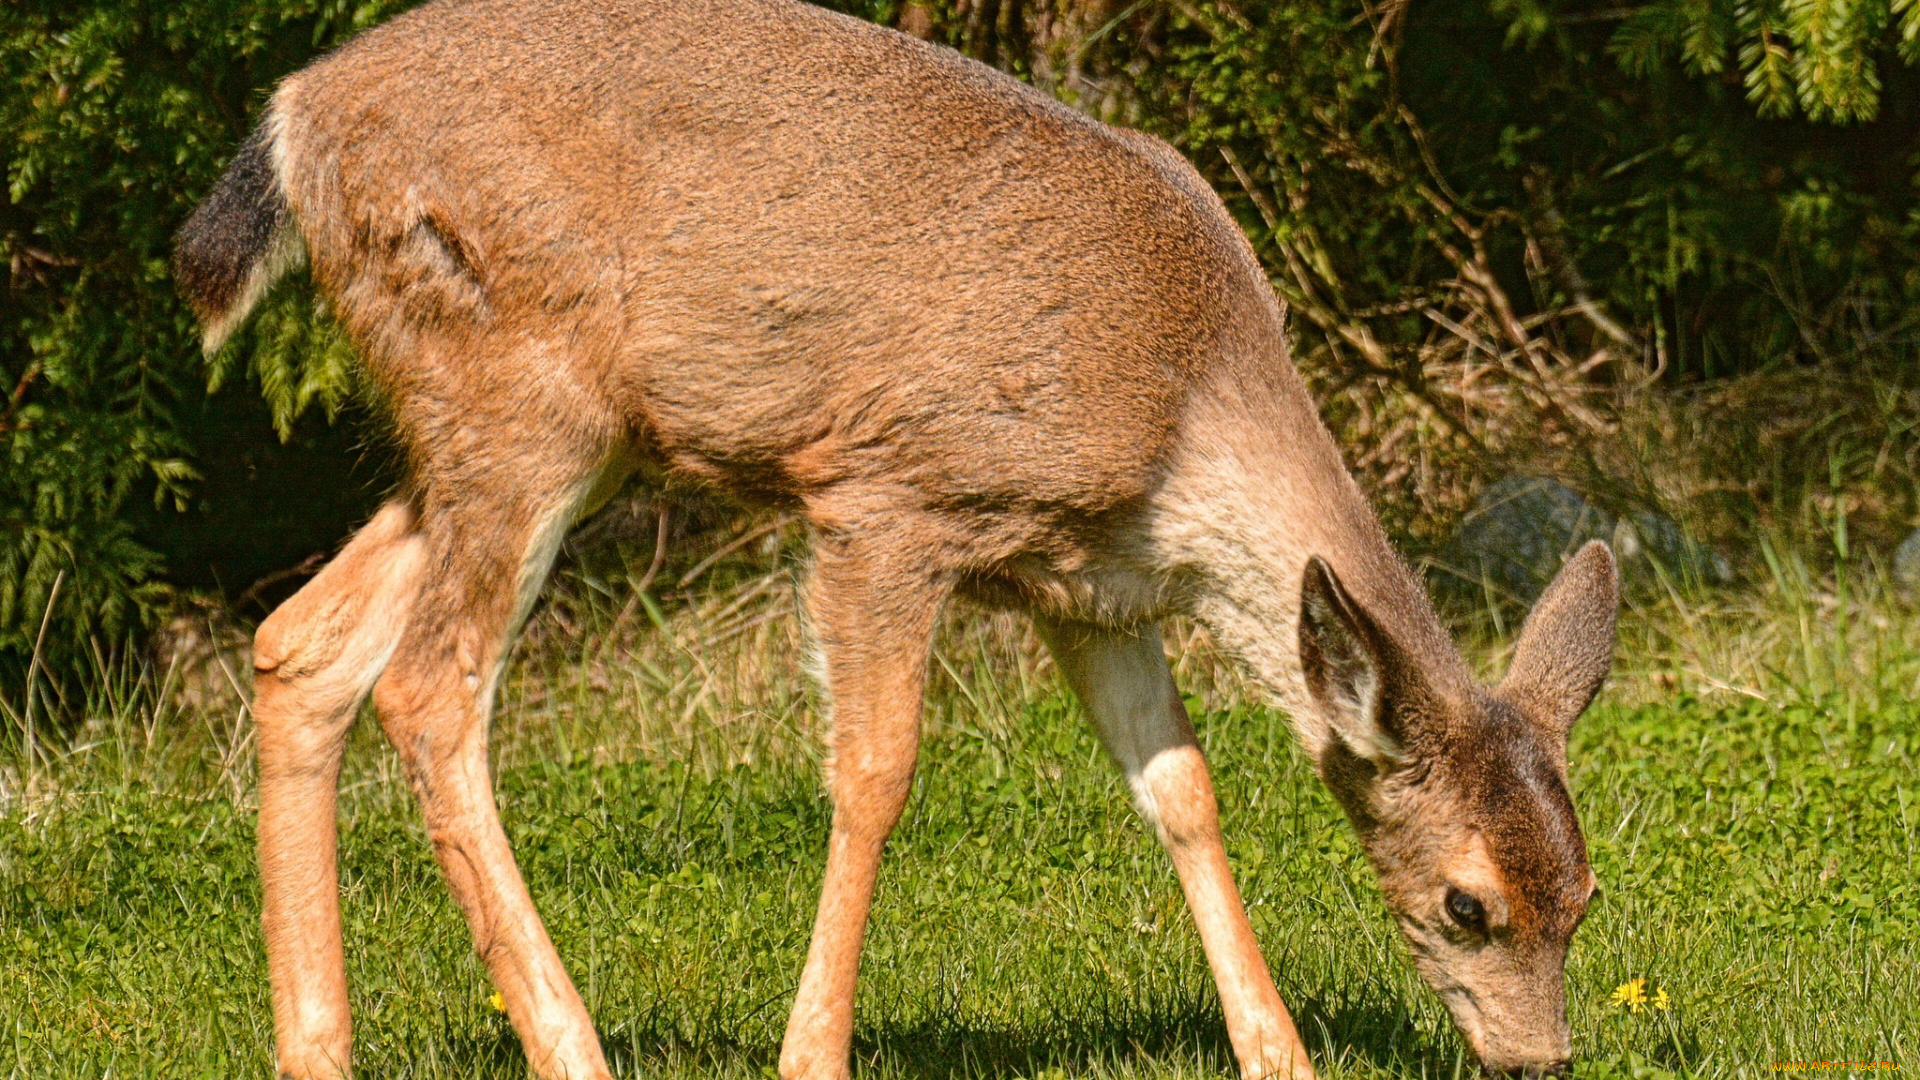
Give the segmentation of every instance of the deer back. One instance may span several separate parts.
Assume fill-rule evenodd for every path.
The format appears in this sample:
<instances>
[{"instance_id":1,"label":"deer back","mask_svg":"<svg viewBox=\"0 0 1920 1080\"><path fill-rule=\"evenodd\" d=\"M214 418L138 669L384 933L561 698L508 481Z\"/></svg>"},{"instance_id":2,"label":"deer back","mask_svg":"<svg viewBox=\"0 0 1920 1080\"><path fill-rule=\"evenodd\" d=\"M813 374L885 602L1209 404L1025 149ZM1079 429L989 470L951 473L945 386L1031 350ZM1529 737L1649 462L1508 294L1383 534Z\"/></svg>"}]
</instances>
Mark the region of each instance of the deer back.
<instances>
[{"instance_id":1,"label":"deer back","mask_svg":"<svg viewBox=\"0 0 1920 1080\"><path fill-rule=\"evenodd\" d=\"M1191 166L1158 140L1109 128L957 54L791 0L441 0L371 31L286 82L273 101L283 181L321 286L335 297L413 441L449 440L499 406L551 401L554 437L635 439L670 469L772 499L801 499L823 487L882 483L928 500L1095 514L1142 496L1207 369L1237 351L1282 370L1278 312L1243 236Z\"/></svg>"}]
</instances>

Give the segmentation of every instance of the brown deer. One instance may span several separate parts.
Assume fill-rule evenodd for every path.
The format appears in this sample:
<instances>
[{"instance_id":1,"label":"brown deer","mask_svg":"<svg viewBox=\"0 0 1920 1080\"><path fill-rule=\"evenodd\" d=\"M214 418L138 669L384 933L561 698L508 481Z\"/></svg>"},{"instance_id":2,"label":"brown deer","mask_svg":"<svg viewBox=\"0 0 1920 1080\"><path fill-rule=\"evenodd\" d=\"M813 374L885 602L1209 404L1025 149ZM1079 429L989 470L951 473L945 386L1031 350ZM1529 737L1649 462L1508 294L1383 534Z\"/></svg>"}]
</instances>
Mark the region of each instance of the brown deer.
<instances>
[{"instance_id":1,"label":"brown deer","mask_svg":"<svg viewBox=\"0 0 1920 1080\"><path fill-rule=\"evenodd\" d=\"M817 919L779 1060L785 1078L847 1076L859 951L883 849L908 797L916 756L930 636L951 597L1029 612L1171 856L1219 987L1228 1034L1245 1077L1312 1077L1308 1056L1263 962L1224 855L1209 775L1171 678L1155 624L1176 611L1193 614L1277 696L1363 840L1418 964L1487 1066L1553 1073L1569 1060L1563 962L1594 885L1566 782L1565 736L1610 666L1616 590L1612 556L1595 544L1569 562L1526 625L1504 683L1477 688L1411 572L1391 549L1286 356L1282 312L1242 232L1198 174L1165 143L1105 126L956 53L791 0L439 0L369 31L282 83L226 174L180 233L175 272L216 349L278 276L305 259L385 397L410 458L409 482L316 578L261 625L256 642L264 915L281 1075L306 1079L349 1072L349 1021L336 878L335 788L347 726L369 692L421 803L431 843L536 1073L579 1080L608 1074L590 1019L532 905L496 814L486 754L491 699L511 645L568 527L628 478L705 482L804 516L814 551L807 600L832 704L832 833Z\"/></svg>"}]
</instances>

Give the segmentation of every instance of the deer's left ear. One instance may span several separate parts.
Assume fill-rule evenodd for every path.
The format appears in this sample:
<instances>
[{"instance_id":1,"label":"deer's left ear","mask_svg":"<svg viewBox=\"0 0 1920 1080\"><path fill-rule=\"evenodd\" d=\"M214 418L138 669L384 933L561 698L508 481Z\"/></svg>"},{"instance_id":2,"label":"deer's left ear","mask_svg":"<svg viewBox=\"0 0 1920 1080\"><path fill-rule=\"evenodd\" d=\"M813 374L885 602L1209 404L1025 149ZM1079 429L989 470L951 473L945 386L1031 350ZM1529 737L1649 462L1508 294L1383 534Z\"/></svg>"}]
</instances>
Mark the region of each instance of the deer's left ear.
<instances>
[{"instance_id":1,"label":"deer's left ear","mask_svg":"<svg viewBox=\"0 0 1920 1080\"><path fill-rule=\"evenodd\" d=\"M1509 671L1495 693L1563 741L1574 722L1594 698L1609 671L1613 654L1618 601L1618 576L1614 558L1605 544L1592 540L1565 565L1536 604L1522 628Z\"/></svg>"},{"instance_id":2,"label":"deer's left ear","mask_svg":"<svg viewBox=\"0 0 1920 1080\"><path fill-rule=\"evenodd\" d=\"M1345 589L1329 565L1317 556L1309 560L1303 574L1298 647L1305 682L1322 721L1349 751L1384 772L1403 761L1405 736L1391 696L1416 676L1388 635Z\"/></svg>"}]
</instances>

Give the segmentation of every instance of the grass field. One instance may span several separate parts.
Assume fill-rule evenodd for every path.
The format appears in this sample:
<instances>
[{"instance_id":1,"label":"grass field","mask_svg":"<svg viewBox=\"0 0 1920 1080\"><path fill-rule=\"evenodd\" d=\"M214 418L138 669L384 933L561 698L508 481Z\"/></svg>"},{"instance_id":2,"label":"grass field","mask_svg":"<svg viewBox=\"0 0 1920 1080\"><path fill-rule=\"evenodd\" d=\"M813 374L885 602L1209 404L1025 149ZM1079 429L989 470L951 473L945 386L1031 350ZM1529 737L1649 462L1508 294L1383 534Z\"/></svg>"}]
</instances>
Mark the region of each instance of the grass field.
<instances>
[{"instance_id":1,"label":"grass field","mask_svg":"<svg viewBox=\"0 0 1920 1080\"><path fill-rule=\"evenodd\" d=\"M1832 634L1832 610L1803 626L1776 604L1763 619L1712 618L1697 607L1628 621L1622 674L1573 738L1573 784L1604 895L1574 943L1569 990L1579 1076L1753 1075L1780 1061L1881 1059L1920 1070L1920 710L1896 684L1912 672L1856 643L1904 634L1908 621ZM544 613L504 695L497 736L499 799L522 866L621 1076L769 1076L807 939L828 829L813 714L791 661L796 647L778 579L714 591L701 606L629 621L562 603ZM958 620L942 640L916 793L884 867L859 997L856 1072L885 1077L1231 1076L1232 1062L1206 967L1167 860L1131 812L1122 786L1047 668L1007 625ZM192 693L129 670L99 691L93 723L37 760L9 750L0 820L0 1077L267 1076L271 1036L253 854L248 718L219 675ZM1442 1009L1412 973L1350 831L1294 746L1283 717L1246 699L1190 650L1179 664L1220 791L1230 852L1275 976L1326 1076L1459 1076L1472 1070ZM369 718L355 729L343 798L344 903L360 1077L525 1076L525 1065L432 862L398 768ZM1667 1008L1615 1004L1616 990L1635 979ZM1866 692L1841 679L1842 670L1898 671Z\"/></svg>"}]
</instances>

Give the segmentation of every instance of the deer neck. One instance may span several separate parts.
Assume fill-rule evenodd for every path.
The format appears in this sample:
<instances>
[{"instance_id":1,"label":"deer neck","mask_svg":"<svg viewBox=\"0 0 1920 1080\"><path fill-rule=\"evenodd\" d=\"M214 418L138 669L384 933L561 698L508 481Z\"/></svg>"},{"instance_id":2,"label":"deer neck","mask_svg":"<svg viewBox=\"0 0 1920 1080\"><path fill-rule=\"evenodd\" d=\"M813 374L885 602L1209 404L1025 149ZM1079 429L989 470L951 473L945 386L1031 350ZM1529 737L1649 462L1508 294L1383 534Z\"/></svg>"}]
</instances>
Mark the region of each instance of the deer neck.
<instances>
[{"instance_id":1,"label":"deer neck","mask_svg":"<svg viewBox=\"0 0 1920 1080\"><path fill-rule=\"evenodd\" d=\"M1291 365L1271 359L1220 379L1218 385L1194 397L1153 520L1154 543L1161 561L1187 582L1190 612L1291 715L1310 753L1318 757L1328 735L1314 722L1301 670L1297 629L1304 566L1316 554L1334 566L1357 599L1426 671L1432 686L1451 697L1471 694L1472 681L1418 578L1392 548Z\"/></svg>"}]
</instances>

